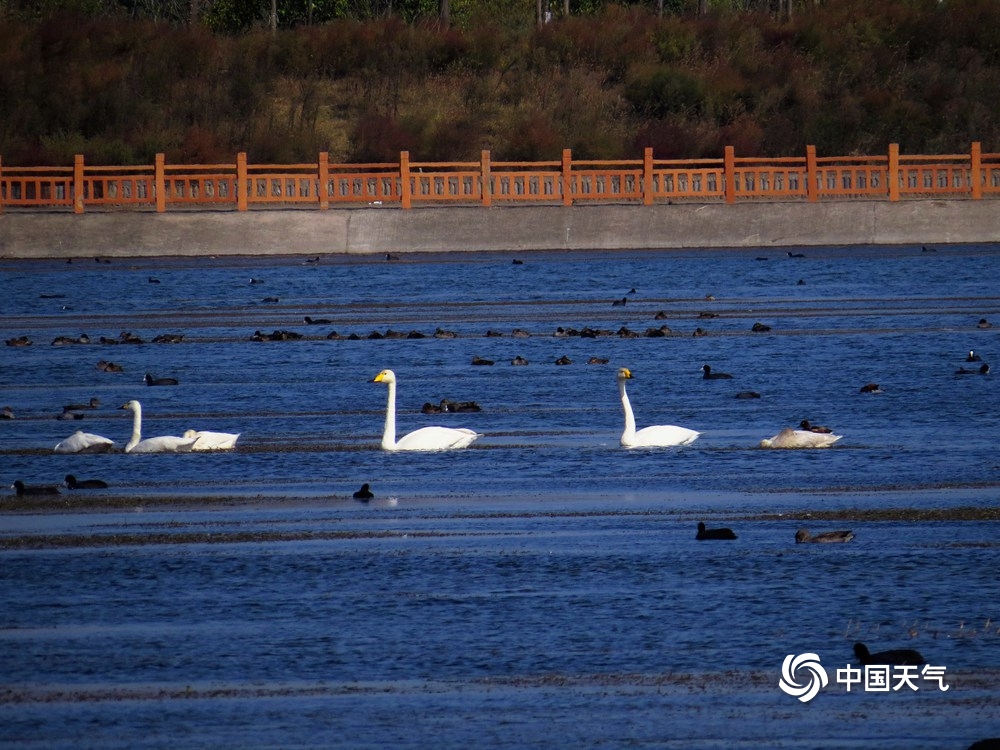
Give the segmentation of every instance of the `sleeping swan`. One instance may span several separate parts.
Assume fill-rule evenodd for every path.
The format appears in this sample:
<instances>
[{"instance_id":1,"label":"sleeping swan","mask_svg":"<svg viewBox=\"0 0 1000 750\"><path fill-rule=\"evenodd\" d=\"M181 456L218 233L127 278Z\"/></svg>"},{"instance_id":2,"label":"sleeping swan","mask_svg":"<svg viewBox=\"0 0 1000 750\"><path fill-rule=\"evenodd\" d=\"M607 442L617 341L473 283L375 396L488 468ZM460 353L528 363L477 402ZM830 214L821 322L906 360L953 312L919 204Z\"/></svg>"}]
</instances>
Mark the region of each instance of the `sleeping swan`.
<instances>
[{"instance_id":1,"label":"sleeping swan","mask_svg":"<svg viewBox=\"0 0 1000 750\"><path fill-rule=\"evenodd\" d=\"M134 415L132 436L124 448L124 453L167 453L188 452L192 450L197 438L188 438L173 436L160 436L142 440L141 435L142 413L140 403L136 400L131 400L121 406L120 409L130 409Z\"/></svg>"},{"instance_id":2,"label":"sleeping swan","mask_svg":"<svg viewBox=\"0 0 1000 750\"><path fill-rule=\"evenodd\" d=\"M626 381L633 377L629 369L623 367L618 370L617 375L618 388L625 417L625 427L620 440L622 447L669 447L689 444L698 438L700 432L673 425L654 425L636 431L634 415L626 391Z\"/></svg>"},{"instance_id":3,"label":"sleeping swan","mask_svg":"<svg viewBox=\"0 0 1000 750\"><path fill-rule=\"evenodd\" d=\"M469 429L434 426L425 427L407 434L397 441L395 437L396 431L395 419L396 377L393 371L386 369L377 374L372 382L385 383L388 387L388 397L385 422L381 445L381 449L389 451L434 451L460 449L468 446L481 435Z\"/></svg>"},{"instance_id":4,"label":"sleeping swan","mask_svg":"<svg viewBox=\"0 0 1000 750\"><path fill-rule=\"evenodd\" d=\"M54 452L63 454L88 453L101 453L109 451L115 444L109 439L95 434L82 432L78 430L72 435L58 443L54 448Z\"/></svg>"},{"instance_id":5,"label":"sleeping swan","mask_svg":"<svg viewBox=\"0 0 1000 750\"><path fill-rule=\"evenodd\" d=\"M803 430L795 430L786 427L770 439L765 439L760 442L760 448L792 449L809 448L826 448L840 440L842 436L833 434L819 433Z\"/></svg>"},{"instance_id":6,"label":"sleeping swan","mask_svg":"<svg viewBox=\"0 0 1000 750\"><path fill-rule=\"evenodd\" d=\"M196 440L192 448L193 451L201 451L228 450L234 448L241 433L229 433L206 431L197 431L189 428L183 435L184 438L195 438Z\"/></svg>"}]
</instances>

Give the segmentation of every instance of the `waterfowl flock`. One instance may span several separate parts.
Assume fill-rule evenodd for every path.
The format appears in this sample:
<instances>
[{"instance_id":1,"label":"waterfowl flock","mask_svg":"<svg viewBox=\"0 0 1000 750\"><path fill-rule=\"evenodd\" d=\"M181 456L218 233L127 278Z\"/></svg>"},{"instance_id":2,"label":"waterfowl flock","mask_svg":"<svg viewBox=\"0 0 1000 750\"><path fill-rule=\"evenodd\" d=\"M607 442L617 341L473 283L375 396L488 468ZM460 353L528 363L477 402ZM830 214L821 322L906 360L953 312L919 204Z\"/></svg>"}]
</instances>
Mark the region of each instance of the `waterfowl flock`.
<instances>
[{"instance_id":1,"label":"waterfowl flock","mask_svg":"<svg viewBox=\"0 0 1000 750\"><path fill-rule=\"evenodd\" d=\"M466 447L483 435L473 430L438 427L422 428L397 440L395 436L395 411L396 377L393 371L385 369L374 380L388 385L388 403L382 448L392 451L421 450L453 450ZM240 434L190 429L181 436L159 436L142 439L142 407L138 400L130 400L121 407L133 412L133 433L123 449L125 453L214 451L233 449ZM625 447L673 447L689 445L701 435L700 431L676 425L652 425L638 430L626 387L626 382L634 377L629 367L618 368L616 376L624 418L624 427L619 443ZM797 427L784 427L772 436L759 441L759 447L771 449L810 449L831 447L844 437L833 433L833 429L802 419ZM93 453L113 450L114 441L106 437L79 430L54 446L57 453ZM423 413L434 413L482 410L476 402L452 402L444 398L439 405L424 403ZM83 418L79 411L99 409L100 400L93 396L88 402L66 404L60 418ZM558 327L554 336L585 336L614 335L610 331ZM180 383L175 377L157 377L147 372L143 380L147 386L171 386ZM708 363L701 366L702 380L731 380L732 374L714 371ZM977 373L983 375L989 374L989 365L985 363L975 370L960 368L955 374ZM475 355L471 361L472 366L493 366L494 361ZM266 338L270 340L289 340L291 332L277 331ZM760 398L761 394L755 391L739 391L736 399ZM859 389L864 393L877 393L881 390L876 383L868 383ZM557 366L572 365L574 360L564 355L554 361ZM528 366L528 359L518 356L510 361L515 366ZM590 357L587 364L607 364L608 358ZM981 356L970 350L965 361L981 361ZM438 327L435 337L450 337L454 334ZM14 419L12 408L4 407L3 418ZM137 338L124 331L118 338L123 341ZM98 365L100 369L111 371L110 363L103 360ZM622 336L625 329L620 329L617 335Z\"/></svg>"},{"instance_id":2,"label":"waterfowl flock","mask_svg":"<svg viewBox=\"0 0 1000 750\"><path fill-rule=\"evenodd\" d=\"M110 438L79 429L53 447L56 453L99 453L119 450L128 454L151 453L185 453L234 450L240 437L240 433L190 429L179 435L142 436L142 405L133 398L119 408L132 412L133 430L121 449ZM396 374L387 368L373 379L387 386L387 404L380 446L387 451L439 451L464 449L484 437L478 430L439 426L423 427L396 438ZM629 367L620 367L615 374L624 421L619 443L624 448L674 448L691 445L704 433L700 430L674 424L654 424L638 428L626 384L636 376ZM657 338L686 336L691 331L676 331L663 323L657 327L633 330L624 325L574 327L564 325L542 334L517 327L507 331L490 328L484 334L486 338L526 338L543 335L561 338L599 339L605 337L630 338ZM307 334L278 328L269 334L257 329L250 339L263 342L333 339L453 339L476 334L461 333L438 326L430 334L417 330L377 330L364 334L339 334L330 330ZM802 418L797 427L784 426L755 444L763 449L829 449L844 438L831 429ZM92 337L85 333L55 337L53 345L85 346L154 343L183 343L183 333L163 333L147 339L123 329L117 336ZM421 410L425 414L481 411L477 402L442 399L437 403L426 402ZM60 419L83 419L81 412L99 410L101 401L94 396L88 401L66 404ZM977 364L974 368L959 367L953 374L990 374L990 367L976 350L968 350L964 362ZM702 380L725 381L747 378L742 371L736 377L705 364L700 367ZM176 377L155 376L148 371L142 381L148 386L177 386L181 381ZM703 310L689 313L699 321L712 321L732 314L728 311ZM308 328L334 325L332 318L305 316L300 318ZM637 306L634 287L625 295L612 301L614 307ZM574 366L574 359L565 354L554 359L548 358L541 366ZM8 347L25 347L33 345L27 334L6 339ZM103 372L120 373L124 368L102 358L96 366ZM477 354L468 362L475 367L492 367L497 361ZM746 400L763 398L759 391L741 390L733 397ZM585 356L582 361L589 365L608 365L609 357ZM527 367L531 362L520 354L508 360L511 366ZM860 387L861 393L881 393L878 383L870 382ZM772 328L757 320L750 329L754 333L768 333ZM0 417L14 420L14 410L7 406ZM696 326L691 336L709 335L704 329ZM659 322L667 318L666 311L658 311L655 317ZM703 295L706 303L716 303L715 295ZM978 329L991 326L985 318L977 324ZM250 284L264 283L259 279L252 278Z\"/></svg>"}]
</instances>

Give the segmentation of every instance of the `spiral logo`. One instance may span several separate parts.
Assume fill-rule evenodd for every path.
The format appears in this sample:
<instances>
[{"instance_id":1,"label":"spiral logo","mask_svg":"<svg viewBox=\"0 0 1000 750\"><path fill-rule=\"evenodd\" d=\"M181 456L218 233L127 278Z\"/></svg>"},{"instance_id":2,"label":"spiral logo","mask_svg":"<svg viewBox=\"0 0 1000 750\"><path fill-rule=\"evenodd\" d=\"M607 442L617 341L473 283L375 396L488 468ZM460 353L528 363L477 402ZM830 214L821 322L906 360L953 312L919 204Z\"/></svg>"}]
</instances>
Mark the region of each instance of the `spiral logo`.
<instances>
[{"instance_id":1,"label":"spiral logo","mask_svg":"<svg viewBox=\"0 0 1000 750\"><path fill-rule=\"evenodd\" d=\"M787 694L798 698L801 702L806 703L813 699L818 693L820 689L826 687L828 683L828 677L826 671L820 662L819 656L814 653L804 653L799 655L789 654L784 660L782 667L782 674L779 684L780 689ZM808 680L801 685L797 680L797 673L800 668L809 672Z\"/></svg>"}]
</instances>

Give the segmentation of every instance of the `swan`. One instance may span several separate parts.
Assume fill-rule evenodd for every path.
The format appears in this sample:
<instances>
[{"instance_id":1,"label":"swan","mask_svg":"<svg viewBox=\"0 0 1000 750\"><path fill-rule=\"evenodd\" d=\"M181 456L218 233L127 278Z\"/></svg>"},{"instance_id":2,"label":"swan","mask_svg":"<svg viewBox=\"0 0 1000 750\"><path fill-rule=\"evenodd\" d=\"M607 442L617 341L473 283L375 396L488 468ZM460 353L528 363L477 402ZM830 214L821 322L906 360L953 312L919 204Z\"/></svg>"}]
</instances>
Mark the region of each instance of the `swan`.
<instances>
[{"instance_id":1,"label":"swan","mask_svg":"<svg viewBox=\"0 0 1000 750\"><path fill-rule=\"evenodd\" d=\"M124 448L124 453L163 453L190 452L198 438L190 438L171 436L160 436L142 440L141 435L142 412L140 403L136 400L131 400L118 408L131 410L134 414L132 436Z\"/></svg>"},{"instance_id":2,"label":"swan","mask_svg":"<svg viewBox=\"0 0 1000 750\"><path fill-rule=\"evenodd\" d=\"M107 438L102 436L78 430L72 435L58 443L54 448L54 452L64 454L87 453L101 453L109 451L115 443Z\"/></svg>"},{"instance_id":3,"label":"swan","mask_svg":"<svg viewBox=\"0 0 1000 750\"><path fill-rule=\"evenodd\" d=\"M629 369L623 367L618 370L617 375L618 388L625 417L625 427L620 440L622 447L669 447L689 444L698 438L700 432L673 425L653 425L636 432L634 415L626 391L626 381L633 378Z\"/></svg>"},{"instance_id":4,"label":"swan","mask_svg":"<svg viewBox=\"0 0 1000 750\"><path fill-rule=\"evenodd\" d=\"M432 426L421 428L404 436L397 441L395 437L396 429L395 419L396 377L393 371L386 369L377 374L372 382L385 383L388 387L388 396L385 423L381 444L381 449L389 451L433 451L459 449L466 447L482 435L469 429Z\"/></svg>"},{"instance_id":5,"label":"swan","mask_svg":"<svg viewBox=\"0 0 1000 750\"><path fill-rule=\"evenodd\" d=\"M792 449L807 448L825 448L830 446L841 439L841 435L819 433L803 430L794 430L790 428L784 428L776 435L768 439L761 440L760 448Z\"/></svg>"},{"instance_id":6,"label":"swan","mask_svg":"<svg viewBox=\"0 0 1000 750\"><path fill-rule=\"evenodd\" d=\"M201 451L228 450L234 448L241 433L230 433L206 431L197 431L189 428L183 435L184 438L195 438L196 440L192 448L193 451Z\"/></svg>"}]
</instances>

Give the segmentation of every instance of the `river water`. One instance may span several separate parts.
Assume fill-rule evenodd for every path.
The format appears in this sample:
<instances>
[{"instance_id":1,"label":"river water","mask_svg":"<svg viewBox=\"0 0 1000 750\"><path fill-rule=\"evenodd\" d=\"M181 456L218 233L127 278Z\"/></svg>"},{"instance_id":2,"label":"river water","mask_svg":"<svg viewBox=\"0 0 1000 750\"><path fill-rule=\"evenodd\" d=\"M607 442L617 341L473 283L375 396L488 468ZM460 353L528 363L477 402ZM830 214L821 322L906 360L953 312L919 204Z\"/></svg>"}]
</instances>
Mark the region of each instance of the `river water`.
<instances>
[{"instance_id":1,"label":"river water","mask_svg":"<svg viewBox=\"0 0 1000 750\"><path fill-rule=\"evenodd\" d=\"M27 336L33 345L1 347L0 388L16 419L0 421L0 482L55 485L68 473L111 485L23 502L10 489L0 504L0 742L4 747L809 747L958 748L1000 732L1000 585L996 584L1000 474L997 374L956 373L1000 358L1000 246L791 249L636 252L125 260L3 261L0 266L3 339ZM945 668L946 691L929 678L885 693L838 681L855 643L920 649L929 664ZM420 455L379 450L387 389L371 379L385 367L398 374L398 433L433 424L473 428L483 436L467 450ZM181 434L188 428L242 433L236 451L216 454L125 455L132 415L117 408L131 398L143 402L143 435ZM674 423L703 433L682 448L625 450L619 444L623 420L614 374L630 367L629 393L638 425ZM830 682L807 704L778 689L784 658L817 653ZM803 419L832 427L843 438L830 450L761 450L758 442ZM78 428L113 439L116 453L57 456L51 448ZM852 529L857 537L847 545L795 545L796 529ZM736 542L696 542L697 521L735 529ZM478 412L423 414L420 407L445 400L477 402ZM63 405L100 400L80 421L57 420ZM256 331L302 334L292 340L253 341ZM169 388L143 385L146 372L180 381ZM367 482L376 496L364 504L351 495ZM126 331L145 343L99 343ZM703 380L704 363L732 379ZM101 359L122 365L122 373L98 370ZM180 343L153 343L162 334L181 334ZM52 344L86 334L90 343Z\"/></svg>"}]
</instances>

